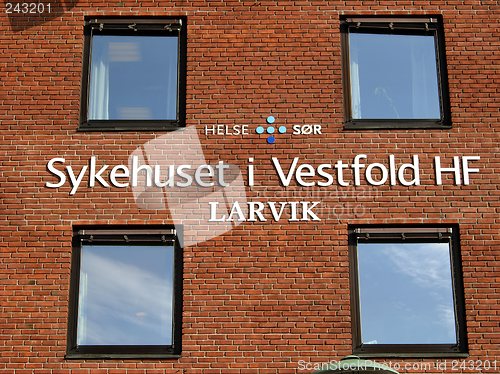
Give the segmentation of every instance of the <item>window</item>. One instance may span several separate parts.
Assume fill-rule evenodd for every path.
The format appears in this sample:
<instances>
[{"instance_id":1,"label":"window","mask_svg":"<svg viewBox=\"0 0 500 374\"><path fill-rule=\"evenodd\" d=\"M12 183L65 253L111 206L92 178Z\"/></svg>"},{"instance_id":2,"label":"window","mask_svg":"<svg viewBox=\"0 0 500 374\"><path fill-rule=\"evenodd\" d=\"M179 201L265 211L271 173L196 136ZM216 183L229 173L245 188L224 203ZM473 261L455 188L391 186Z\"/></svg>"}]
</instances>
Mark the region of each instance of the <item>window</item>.
<instances>
[{"instance_id":1,"label":"window","mask_svg":"<svg viewBox=\"0 0 500 374\"><path fill-rule=\"evenodd\" d=\"M90 19L86 22L85 35L84 67L80 119L80 130L137 130L148 129L157 130L174 129L184 125L185 117L185 37L183 29L183 19L155 19Z\"/></svg>"},{"instance_id":2,"label":"window","mask_svg":"<svg viewBox=\"0 0 500 374\"><path fill-rule=\"evenodd\" d=\"M407 227L375 228L371 226L354 228L351 234L351 288L353 307L353 337L354 353L379 356L432 354L437 355L466 354L467 350L464 301L458 233L458 227L447 227L417 228Z\"/></svg>"},{"instance_id":3,"label":"window","mask_svg":"<svg viewBox=\"0 0 500 374\"><path fill-rule=\"evenodd\" d=\"M358 18L345 18L341 24L343 39L344 102L346 117L345 129L403 128L428 128L451 127L444 44L444 34L441 22L436 18Z\"/></svg>"},{"instance_id":4,"label":"window","mask_svg":"<svg viewBox=\"0 0 500 374\"><path fill-rule=\"evenodd\" d=\"M182 295L182 255L174 230L161 227L140 229L124 228L102 229L76 229L74 235L67 358L90 357L168 357L180 354L181 315Z\"/></svg>"}]
</instances>

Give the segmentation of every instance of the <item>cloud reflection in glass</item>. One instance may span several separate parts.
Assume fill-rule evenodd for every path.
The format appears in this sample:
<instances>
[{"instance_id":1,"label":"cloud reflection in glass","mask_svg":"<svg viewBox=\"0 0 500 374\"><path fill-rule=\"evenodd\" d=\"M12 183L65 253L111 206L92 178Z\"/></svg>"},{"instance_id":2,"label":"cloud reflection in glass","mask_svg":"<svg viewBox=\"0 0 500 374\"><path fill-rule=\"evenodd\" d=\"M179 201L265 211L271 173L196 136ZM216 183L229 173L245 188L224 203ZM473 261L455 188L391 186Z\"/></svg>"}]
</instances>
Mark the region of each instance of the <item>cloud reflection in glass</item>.
<instances>
[{"instance_id":1,"label":"cloud reflection in glass","mask_svg":"<svg viewBox=\"0 0 500 374\"><path fill-rule=\"evenodd\" d=\"M77 345L172 345L173 266L174 252L173 246L153 245L82 245L78 316L78 328Z\"/></svg>"},{"instance_id":2,"label":"cloud reflection in glass","mask_svg":"<svg viewBox=\"0 0 500 374\"><path fill-rule=\"evenodd\" d=\"M450 254L449 243L370 243L366 244L358 243L359 285L362 334L362 339L365 344L453 344L457 342Z\"/></svg>"}]
</instances>

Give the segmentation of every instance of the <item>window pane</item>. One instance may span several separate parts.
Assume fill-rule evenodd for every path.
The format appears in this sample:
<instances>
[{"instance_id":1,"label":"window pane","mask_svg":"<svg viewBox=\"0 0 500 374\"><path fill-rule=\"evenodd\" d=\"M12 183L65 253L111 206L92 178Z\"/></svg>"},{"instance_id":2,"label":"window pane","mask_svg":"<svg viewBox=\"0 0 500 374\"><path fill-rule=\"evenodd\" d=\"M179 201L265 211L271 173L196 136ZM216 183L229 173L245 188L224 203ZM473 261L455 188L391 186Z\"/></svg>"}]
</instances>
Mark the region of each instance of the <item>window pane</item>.
<instances>
[{"instance_id":1,"label":"window pane","mask_svg":"<svg viewBox=\"0 0 500 374\"><path fill-rule=\"evenodd\" d=\"M457 343L456 334L450 252L449 243L406 243L388 244L370 243L366 244L358 243L359 282L362 340L363 344L453 344Z\"/></svg>"},{"instance_id":2,"label":"window pane","mask_svg":"<svg viewBox=\"0 0 500 374\"><path fill-rule=\"evenodd\" d=\"M178 37L142 36L128 36L94 35L92 39L92 50L88 117L95 120L120 119L159 120L175 120L177 116L177 85Z\"/></svg>"},{"instance_id":3,"label":"window pane","mask_svg":"<svg viewBox=\"0 0 500 374\"><path fill-rule=\"evenodd\" d=\"M349 40L351 97L352 117L356 119L441 119L435 43L434 36L381 34L349 33Z\"/></svg>"},{"instance_id":4,"label":"window pane","mask_svg":"<svg viewBox=\"0 0 500 374\"><path fill-rule=\"evenodd\" d=\"M173 256L174 250L172 246L104 245L83 245L81 252L81 262L79 296L77 345L172 345L173 276Z\"/></svg>"}]
</instances>

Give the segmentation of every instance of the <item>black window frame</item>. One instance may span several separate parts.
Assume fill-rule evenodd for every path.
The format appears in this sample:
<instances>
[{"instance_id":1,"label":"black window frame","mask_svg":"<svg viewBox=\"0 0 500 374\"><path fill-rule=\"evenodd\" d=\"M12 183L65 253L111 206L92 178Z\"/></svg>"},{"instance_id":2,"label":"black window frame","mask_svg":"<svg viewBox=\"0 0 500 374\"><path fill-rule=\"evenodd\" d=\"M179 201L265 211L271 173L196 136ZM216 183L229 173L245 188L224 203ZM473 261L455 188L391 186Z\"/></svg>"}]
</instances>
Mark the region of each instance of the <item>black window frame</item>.
<instances>
[{"instance_id":1,"label":"black window frame","mask_svg":"<svg viewBox=\"0 0 500 374\"><path fill-rule=\"evenodd\" d=\"M115 358L119 359L136 358L179 358L182 350L181 340L182 336L183 270L183 256L182 249L178 238L183 234L170 226L154 226L140 227L115 226L111 227L74 227L73 232L69 305L68 316L68 326L66 359L95 358ZM78 308L80 273L80 262L81 250L83 242L97 244L118 244L157 245L172 243L174 247L174 260L172 324L172 345L77 345L78 321Z\"/></svg>"},{"instance_id":2,"label":"black window frame","mask_svg":"<svg viewBox=\"0 0 500 374\"><path fill-rule=\"evenodd\" d=\"M349 226L350 291L351 299L351 319L353 354L366 357L468 357L468 349L465 302L459 232L459 225L434 225L430 226L422 225L417 226L405 225L378 226L374 225ZM428 243L445 242L450 243L450 261L452 276L452 280L456 327L456 344L363 344L361 336L361 319L358 266L357 246L359 242L366 243Z\"/></svg>"},{"instance_id":3,"label":"black window frame","mask_svg":"<svg viewBox=\"0 0 500 374\"><path fill-rule=\"evenodd\" d=\"M340 21L342 64L344 114L344 130L393 129L417 129L422 128L443 129L452 128L447 68L444 30L442 16L408 16L386 17L362 16L343 17ZM352 117L349 42L349 36L350 32L356 32L380 34L417 35L434 35L436 53L440 112L441 117L437 120L433 119L356 119Z\"/></svg>"},{"instance_id":4,"label":"black window frame","mask_svg":"<svg viewBox=\"0 0 500 374\"><path fill-rule=\"evenodd\" d=\"M174 130L185 127L186 107L186 63L187 39L186 32L188 19L184 16L177 17L127 17L121 18L111 17L86 17L84 31L84 43L80 108L80 114L78 131L124 131L129 130L133 131L150 130ZM177 118L173 120L144 120L124 119L95 120L88 118L89 101L92 37L96 34L100 35L149 36L178 36L177 107Z\"/></svg>"}]
</instances>

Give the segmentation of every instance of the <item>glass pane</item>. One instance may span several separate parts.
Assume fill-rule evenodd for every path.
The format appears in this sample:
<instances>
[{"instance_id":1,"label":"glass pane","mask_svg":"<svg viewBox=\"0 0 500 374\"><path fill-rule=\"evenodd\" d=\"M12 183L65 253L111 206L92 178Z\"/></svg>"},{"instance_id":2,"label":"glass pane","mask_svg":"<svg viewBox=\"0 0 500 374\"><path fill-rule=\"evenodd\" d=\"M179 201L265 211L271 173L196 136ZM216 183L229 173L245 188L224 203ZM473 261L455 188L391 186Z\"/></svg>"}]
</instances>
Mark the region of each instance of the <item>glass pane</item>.
<instances>
[{"instance_id":1,"label":"glass pane","mask_svg":"<svg viewBox=\"0 0 500 374\"><path fill-rule=\"evenodd\" d=\"M351 101L352 117L356 119L440 119L439 94L435 42L433 36L412 35L376 34L349 33L351 93Z\"/></svg>"},{"instance_id":2,"label":"glass pane","mask_svg":"<svg viewBox=\"0 0 500 374\"><path fill-rule=\"evenodd\" d=\"M81 262L79 296L77 345L172 345L173 272L173 255L175 249L171 246L93 245L83 245L81 252Z\"/></svg>"},{"instance_id":3,"label":"glass pane","mask_svg":"<svg viewBox=\"0 0 500 374\"><path fill-rule=\"evenodd\" d=\"M114 119L173 120L177 119L177 91L178 37L142 36L126 36L94 35L92 41L92 50L89 101L89 119L100 120Z\"/></svg>"},{"instance_id":4,"label":"glass pane","mask_svg":"<svg viewBox=\"0 0 500 374\"><path fill-rule=\"evenodd\" d=\"M449 244L445 243L363 244L359 243L358 249L359 283L361 318L362 342L368 344L456 344L455 318Z\"/></svg>"}]
</instances>

